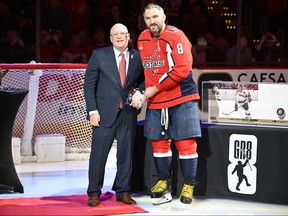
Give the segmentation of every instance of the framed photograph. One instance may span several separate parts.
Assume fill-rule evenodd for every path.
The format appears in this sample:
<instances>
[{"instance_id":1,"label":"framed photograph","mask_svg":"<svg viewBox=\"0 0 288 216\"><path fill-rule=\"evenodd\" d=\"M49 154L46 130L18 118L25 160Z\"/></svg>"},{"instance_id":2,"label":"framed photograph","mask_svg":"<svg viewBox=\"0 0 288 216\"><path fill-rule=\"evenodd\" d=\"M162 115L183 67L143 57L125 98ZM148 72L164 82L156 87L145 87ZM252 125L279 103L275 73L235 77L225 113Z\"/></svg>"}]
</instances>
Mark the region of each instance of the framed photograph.
<instances>
[{"instance_id":1,"label":"framed photograph","mask_svg":"<svg viewBox=\"0 0 288 216\"><path fill-rule=\"evenodd\" d=\"M277 127L288 127L288 117L286 114L288 110L288 85L286 84L243 82L234 82L212 81L204 81L202 84L202 112L201 119L203 124L226 124L251 125Z\"/></svg>"}]
</instances>

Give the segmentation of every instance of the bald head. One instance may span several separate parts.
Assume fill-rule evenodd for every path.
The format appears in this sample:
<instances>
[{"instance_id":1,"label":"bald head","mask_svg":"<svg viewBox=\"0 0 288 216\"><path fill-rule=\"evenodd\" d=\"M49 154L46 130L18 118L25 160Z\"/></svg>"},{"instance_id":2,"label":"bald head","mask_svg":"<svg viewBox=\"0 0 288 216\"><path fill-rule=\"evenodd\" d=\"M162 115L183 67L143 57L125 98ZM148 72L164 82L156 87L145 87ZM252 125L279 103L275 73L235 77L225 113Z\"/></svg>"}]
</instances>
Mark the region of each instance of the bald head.
<instances>
[{"instance_id":1,"label":"bald head","mask_svg":"<svg viewBox=\"0 0 288 216\"><path fill-rule=\"evenodd\" d=\"M110 35L113 35L113 33L117 32L121 32L119 31L123 32L127 32L128 34L128 30L126 26L120 23L117 23L113 25L110 31Z\"/></svg>"},{"instance_id":2,"label":"bald head","mask_svg":"<svg viewBox=\"0 0 288 216\"><path fill-rule=\"evenodd\" d=\"M129 39L130 41L130 36L128 32L128 30L126 26L120 23L115 23L117 24L113 25L110 31L110 40L114 47L121 52L123 52L126 48L127 50Z\"/></svg>"}]
</instances>

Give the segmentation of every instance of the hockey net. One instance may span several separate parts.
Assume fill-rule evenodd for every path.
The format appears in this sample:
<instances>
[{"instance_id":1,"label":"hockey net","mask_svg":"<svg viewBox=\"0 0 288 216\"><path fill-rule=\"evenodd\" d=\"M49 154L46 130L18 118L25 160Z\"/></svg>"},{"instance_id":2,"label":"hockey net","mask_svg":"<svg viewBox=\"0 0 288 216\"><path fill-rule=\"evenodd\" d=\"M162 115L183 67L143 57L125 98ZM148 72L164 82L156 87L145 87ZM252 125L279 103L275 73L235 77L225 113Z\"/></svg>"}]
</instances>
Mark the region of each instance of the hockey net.
<instances>
[{"instance_id":1,"label":"hockey net","mask_svg":"<svg viewBox=\"0 0 288 216\"><path fill-rule=\"evenodd\" d=\"M63 134L66 139L66 153L72 152L81 153L90 151L91 139L91 128L86 118L86 110L83 91L84 75L87 64L49 64L31 63L29 64L0 64L0 69L4 70L8 69L8 73L2 78L2 86L6 89L12 91L15 89L27 89L30 91L22 103L18 111L13 128L13 136L22 138L21 151L21 155L34 155L33 148L36 136L42 134Z\"/></svg>"}]
</instances>

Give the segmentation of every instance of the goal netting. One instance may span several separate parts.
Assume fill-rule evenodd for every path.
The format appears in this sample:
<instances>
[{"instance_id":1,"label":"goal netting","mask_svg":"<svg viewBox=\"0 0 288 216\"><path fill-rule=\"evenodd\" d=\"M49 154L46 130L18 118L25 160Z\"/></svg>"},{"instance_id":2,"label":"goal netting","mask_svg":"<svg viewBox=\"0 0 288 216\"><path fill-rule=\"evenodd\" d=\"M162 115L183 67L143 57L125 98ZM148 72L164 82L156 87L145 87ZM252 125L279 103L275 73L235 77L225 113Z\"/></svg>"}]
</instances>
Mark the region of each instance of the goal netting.
<instances>
[{"instance_id":1,"label":"goal netting","mask_svg":"<svg viewBox=\"0 0 288 216\"><path fill-rule=\"evenodd\" d=\"M87 64L44 64L32 62L29 64L0 64L0 70L8 69L8 72L2 80L2 86L6 89L13 91L13 89L28 89L29 93L25 98L20 107L16 117L13 129L13 136L21 138L21 155L27 156L34 154L35 137L40 134L63 134L66 138L66 152L89 152L91 143L91 128L86 118L86 110L83 91L84 75Z\"/></svg>"}]
</instances>

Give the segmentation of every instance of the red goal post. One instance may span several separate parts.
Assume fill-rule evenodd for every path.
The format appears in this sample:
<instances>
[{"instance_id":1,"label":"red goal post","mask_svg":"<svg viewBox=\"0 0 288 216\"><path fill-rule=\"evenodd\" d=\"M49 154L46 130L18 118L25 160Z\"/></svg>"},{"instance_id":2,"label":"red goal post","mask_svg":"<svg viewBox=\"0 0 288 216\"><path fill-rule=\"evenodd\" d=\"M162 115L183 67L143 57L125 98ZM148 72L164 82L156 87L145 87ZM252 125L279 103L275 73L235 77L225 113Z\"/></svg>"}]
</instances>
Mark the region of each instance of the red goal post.
<instances>
[{"instance_id":1,"label":"red goal post","mask_svg":"<svg viewBox=\"0 0 288 216\"><path fill-rule=\"evenodd\" d=\"M2 79L2 84L3 88L12 91L15 89L28 89L29 92L20 107L18 111L13 129L13 136L21 138L21 155L34 155L34 147L35 137L40 134L63 134L66 138L66 152L86 152L90 151L91 139L91 128L86 118L86 109L83 91L84 75L87 64L50 64L34 63L32 62L28 64L0 64L0 70L8 70L8 72Z\"/></svg>"}]
</instances>

